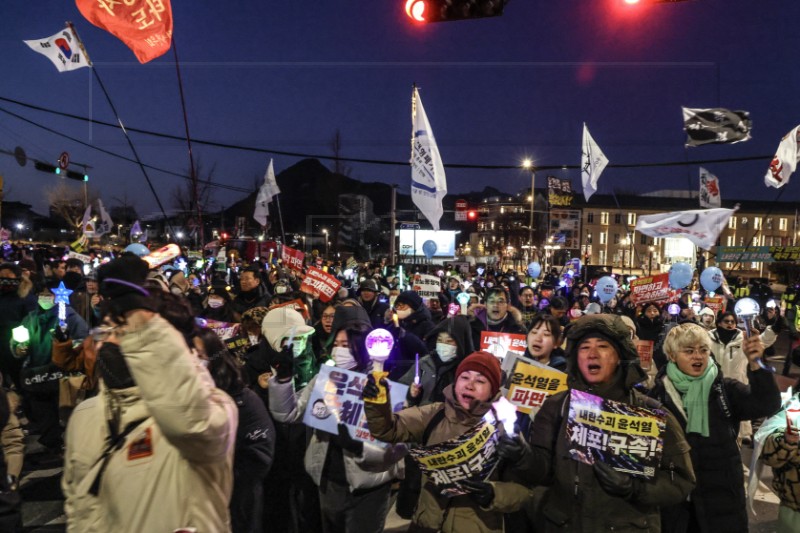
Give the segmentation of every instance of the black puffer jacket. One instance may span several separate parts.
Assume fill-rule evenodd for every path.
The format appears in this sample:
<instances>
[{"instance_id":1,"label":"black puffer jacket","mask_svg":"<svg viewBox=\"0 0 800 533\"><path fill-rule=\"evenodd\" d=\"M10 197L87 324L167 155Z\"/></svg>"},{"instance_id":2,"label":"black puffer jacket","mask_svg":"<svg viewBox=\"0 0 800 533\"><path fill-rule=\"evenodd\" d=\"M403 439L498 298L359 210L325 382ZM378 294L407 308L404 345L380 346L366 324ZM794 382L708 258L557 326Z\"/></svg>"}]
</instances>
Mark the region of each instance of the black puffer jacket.
<instances>
[{"instance_id":1,"label":"black puffer jacket","mask_svg":"<svg viewBox=\"0 0 800 533\"><path fill-rule=\"evenodd\" d=\"M400 320L400 324L406 331L415 335L420 339L425 339L435 325L432 320L430 310L423 304L419 309L413 312L407 317L404 319Z\"/></svg>"},{"instance_id":2,"label":"black puffer jacket","mask_svg":"<svg viewBox=\"0 0 800 533\"><path fill-rule=\"evenodd\" d=\"M724 532L734 532L747 531L748 521L745 500L743 464L737 440L740 422L771 415L780 408L780 395L770 371L748 371L749 386L731 378L724 378L720 371L712 386L708 405L709 437L704 437L696 433L687 433L687 439L691 447L691 456L698 484L690 497L690 501L662 509L662 532L685 532L692 514L703 532L715 531ZM656 383L650 394L672 412L685 430L686 419L681 408L677 407L675 399L679 394L672 385L664 367L656 377Z\"/></svg>"}]
</instances>

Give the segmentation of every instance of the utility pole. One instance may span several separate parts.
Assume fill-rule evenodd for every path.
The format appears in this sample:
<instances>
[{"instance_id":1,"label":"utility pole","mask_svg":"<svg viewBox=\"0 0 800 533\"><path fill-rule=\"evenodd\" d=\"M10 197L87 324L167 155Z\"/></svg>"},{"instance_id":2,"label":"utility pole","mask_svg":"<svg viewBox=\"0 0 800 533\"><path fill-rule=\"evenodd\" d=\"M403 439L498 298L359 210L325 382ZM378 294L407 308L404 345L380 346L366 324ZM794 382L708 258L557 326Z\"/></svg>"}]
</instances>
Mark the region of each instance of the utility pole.
<instances>
[{"instance_id":1,"label":"utility pole","mask_svg":"<svg viewBox=\"0 0 800 533\"><path fill-rule=\"evenodd\" d=\"M397 185L393 183L391 191L391 207L390 214L391 218L390 223L390 241L389 264L393 265L395 264L396 244L395 236L396 220L396 197Z\"/></svg>"}]
</instances>

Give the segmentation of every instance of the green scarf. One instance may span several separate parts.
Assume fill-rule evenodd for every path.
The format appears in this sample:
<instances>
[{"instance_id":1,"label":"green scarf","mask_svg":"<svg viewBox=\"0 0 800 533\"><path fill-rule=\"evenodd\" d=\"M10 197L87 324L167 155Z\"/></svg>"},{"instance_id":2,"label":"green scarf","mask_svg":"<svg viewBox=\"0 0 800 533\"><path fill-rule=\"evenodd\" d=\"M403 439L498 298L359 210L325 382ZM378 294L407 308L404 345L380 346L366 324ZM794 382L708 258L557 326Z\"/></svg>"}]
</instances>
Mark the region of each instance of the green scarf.
<instances>
[{"instance_id":1,"label":"green scarf","mask_svg":"<svg viewBox=\"0 0 800 533\"><path fill-rule=\"evenodd\" d=\"M698 433L704 437L709 437L708 408L708 400L711 387L718 374L718 368L710 359L707 368L703 375L696 377L689 376L680 371L675 362L669 362L667 366L667 375L677 390L682 396L683 406L688 418L686 433Z\"/></svg>"}]
</instances>

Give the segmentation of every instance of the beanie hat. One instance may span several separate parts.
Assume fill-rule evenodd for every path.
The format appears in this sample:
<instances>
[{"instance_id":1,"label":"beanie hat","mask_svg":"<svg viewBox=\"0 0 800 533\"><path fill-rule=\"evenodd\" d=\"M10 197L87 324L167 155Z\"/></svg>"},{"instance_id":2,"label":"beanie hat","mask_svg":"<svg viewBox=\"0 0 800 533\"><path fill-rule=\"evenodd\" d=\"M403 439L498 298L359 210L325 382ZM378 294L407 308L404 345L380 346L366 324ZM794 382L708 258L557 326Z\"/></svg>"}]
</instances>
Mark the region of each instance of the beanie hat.
<instances>
[{"instance_id":1,"label":"beanie hat","mask_svg":"<svg viewBox=\"0 0 800 533\"><path fill-rule=\"evenodd\" d=\"M150 294L143 286L146 280L149 270L149 264L135 255L127 253L103 265L97 271L97 280L99 284L99 294L104 298L115 302L119 309L152 309L152 304L148 302Z\"/></svg>"},{"instance_id":2,"label":"beanie hat","mask_svg":"<svg viewBox=\"0 0 800 533\"><path fill-rule=\"evenodd\" d=\"M500 364L497 358L488 352L483 351L479 351L471 354L462 361L457 368L455 374L456 380L463 372L470 371L478 372L487 378L491 386L491 395L492 397L499 391L502 374Z\"/></svg>"},{"instance_id":3,"label":"beanie hat","mask_svg":"<svg viewBox=\"0 0 800 533\"><path fill-rule=\"evenodd\" d=\"M306 324L301 314L295 310L288 307L279 307L269 311L264 318L262 322L262 333L274 351L281 351L281 344L283 340L291 336L299 336L309 334L315 332L314 328Z\"/></svg>"},{"instance_id":4,"label":"beanie hat","mask_svg":"<svg viewBox=\"0 0 800 533\"><path fill-rule=\"evenodd\" d=\"M378 283L373 279L366 279L360 282L358 290L359 292L365 290L375 292L379 291Z\"/></svg>"},{"instance_id":5,"label":"beanie hat","mask_svg":"<svg viewBox=\"0 0 800 533\"><path fill-rule=\"evenodd\" d=\"M395 301L395 306L398 304L405 304L412 308L415 311L419 309L423 304L423 301L421 297L417 292L413 291L402 291L397 297Z\"/></svg>"}]
</instances>

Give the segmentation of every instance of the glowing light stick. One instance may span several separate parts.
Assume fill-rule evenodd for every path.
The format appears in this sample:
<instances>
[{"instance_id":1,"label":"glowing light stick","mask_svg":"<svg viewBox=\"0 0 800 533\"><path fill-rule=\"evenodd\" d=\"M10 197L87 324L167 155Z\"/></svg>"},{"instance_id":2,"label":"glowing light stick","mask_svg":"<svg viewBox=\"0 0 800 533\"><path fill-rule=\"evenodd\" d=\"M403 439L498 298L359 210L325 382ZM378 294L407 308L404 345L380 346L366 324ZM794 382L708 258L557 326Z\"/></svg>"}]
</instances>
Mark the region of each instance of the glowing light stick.
<instances>
[{"instance_id":1,"label":"glowing light stick","mask_svg":"<svg viewBox=\"0 0 800 533\"><path fill-rule=\"evenodd\" d=\"M395 327L396 328L400 327L399 326L399 318L396 312L393 312L392 315L392 320Z\"/></svg>"},{"instance_id":2,"label":"glowing light stick","mask_svg":"<svg viewBox=\"0 0 800 533\"><path fill-rule=\"evenodd\" d=\"M373 370L376 372L383 372L383 363L387 360L394 345L394 339L390 332L382 328L378 328L371 331L366 337L365 344L369 355L373 363Z\"/></svg>"},{"instance_id":3,"label":"glowing light stick","mask_svg":"<svg viewBox=\"0 0 800 533\"><path fill-rule=\"evenodd\" d=\"M12 339L17 343L21 344L28 343L30 339L30 335L29 332L25 326L20 325L12 330Z\"/></svg>"},{"instance_id":4,"label":"glowing light stick","mask_svg":"<svg viewBox=\"0 0 800 533\"><path fill-rule=\"evenodd\" d=\"M467 307L469 303L470 299L470 295L465 292L461 292L456 296L456 300L460 303L460 310L462 315L467 315Z\"/></svg>"},{"instance_id":5,"label":"glowing light stick","mask_svg":"<svg viewBox=\"0 0 800 533\"><path fill-rule=\"evenodd\" d=\"M416 356L415 367L415 371L414 384L418 386L419 386L420 382L419 363L419 355L417 352Z\"/></svg>"},{"instance_id":6,"label":"glowing light stick","mask_svg":"<svg viewBox=\"0 0 800 533\"><path fill-rule=\"evenodd\" d=\"M514 427L517 420L517 412L515 406L508 401L505 397L501 397L500 399L492 404L498 420L501 422L506 433L510 437L514 437L515 434Z\"/></svg>"},{"instance_id":7,"label":"glowing light stick","mask_svg":"<svg viewBox=\"0 0 800 533\"><path fill-rule=\"evenodd\" d=\"M760 313L760 306L757 301L751 298L741 298L736 303L734 307L734 311L736 315L742 318L745 328L747 337L750 337L752 328L751 323L752 319ZM760 368L773 372L776 371L775 370L765 365L762 358L757 358L756 361Z\"/></svg>"},{"instance_id":8,"label":"glowing light stick","mask_svg":"<svg viewBox=\"0 0 800 533\"><path fill-rule=\"evenodd\" d=\"M58 306L58 315L59 325L62 329L66 328L66 306L69 302L69 297L73 291L69 289L67 289L62 281L56 289L51 289L51 291L55 296L55 302Z\"/></svg>"}]
</instances>

